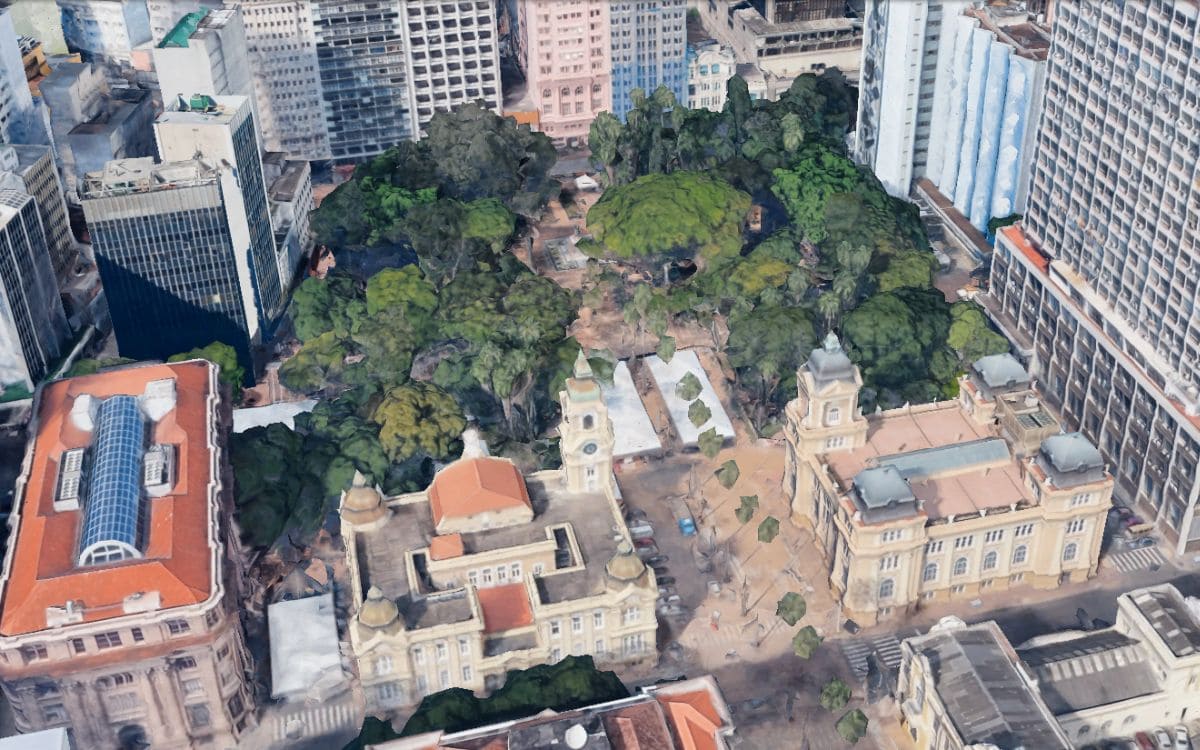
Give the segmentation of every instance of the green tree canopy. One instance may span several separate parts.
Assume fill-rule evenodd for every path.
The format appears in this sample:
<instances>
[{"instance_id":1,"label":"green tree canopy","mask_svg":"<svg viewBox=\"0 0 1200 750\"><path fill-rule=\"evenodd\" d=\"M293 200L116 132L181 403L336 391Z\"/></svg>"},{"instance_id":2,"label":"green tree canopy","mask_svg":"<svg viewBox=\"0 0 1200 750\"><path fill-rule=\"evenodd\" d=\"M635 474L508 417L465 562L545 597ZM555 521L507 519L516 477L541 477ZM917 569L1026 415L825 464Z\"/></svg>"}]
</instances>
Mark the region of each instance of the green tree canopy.
<instances>
[{"instance_id":1,"label":"green tree canopy","mask_svg":"<svg viewBox=\"0 0 1200 750\"><path fill-rule=\"evenodd\" d=\"M740 476L740 470L736 461L731 459L724 462L717 470L715 474L720 484L726 489L730 489L736 483Z\"/></svg>"},{"instance_id":2,"label":"green tree canopy","mask_svg":"<svg viewBox=\"0 0 1200 750\"><path fill-rule=\"evenodd\" d=\"M782 619L788 626L793 626L806 615L807 608L806 602L802 596L794 592L788 592L778 601L776 615Z\"/></svg>"},{"instance_id":3,"label":"green tree canopy","mask_svg":"<svg viewBox=\"0 0 1200 750\"><path fill-rule=\"evenodd\" d=\"M231 388L234 401L237 401L240 396L246 373L243 367L239 364L236 350L231 346L219 341L215 341L205 346L182 353L170 356L167 362L178 362L194 359L205 359L218 365L220 381Z\"/></svg>"},{"instance_id":4,"label":"green tree canopy","mask_svg":"<svg viewBox=\"0 0 1200 750\"><path fill-rule=\"evenodd\" d=\"M379 441L393 461L402 461L421 456L443 461L455 457L454 448L467 424L461 410L453 397L432 383L413 382L390 389L375 408L371 419L380 426Z\"/></svg>"},{"instance_id":5,"label":"green tree canopy","mask_svg":"<svg viewBox=\"0 0 1200 750\"><path fill-rule=\"evenodd\" d=\"M759 499L757 495L752 495L748 496L741 496L739 507L735 510L735 514L741 524L747 524L752 518L759 506Z\"/></svg>"},{"instance_id":6,"label":"green tree canopy","mask_svg":"<svg viewBox=\"0 0 1200 750\"><path fill-rule=\"evenodd\" d=\"M588 226L604 253L623 260L640 261L653 270L666 259L694 258L703 261L736 256L742 246L742 224L750 207L750 196L717 179L697 172L677 172L667 175L647 175L630 184L607 190L588 213Z\"/></svg>"},{"instance_id":7,"label":"green tree canopy","mask_svg":"<svg viewBox=\"0 0 1200 750\"><path fill-rule=\"evenodd\" d=\"M868 718L860 709L853 709L841 717L835 725L835 729L841 737L851 744L855 744L867 734Z\"/></svg>"},{"instance_id":8,"label":"green tree canopy","mask_svg":"<svg viewBox=\"0 0 1200 750\"><path fill-rule=\"evenodd\" d=\"M903 252L888 256L885 268L875 276L878 291L885 292L904 287L927 288L932 287L935 262L933 255L927 252Z\"/></svg>"},{"instance_id":9,"label":"green tree canopy","mask_svg":"<svg viewBox=\"0 0 1200 750\"><path fill-rule=\"evenodd\" d=\"M815 345L815 329L809 312L803 308L763 305L744 313L735 313L729 317L729 335L726 352L730 363L738 373L736 388L751 404L750 412L755 428L761 430L770 417L778 412L791 395L790 390L781 386L793 384L795 371L805 361Z\"/></svg>"},{"instance_id":10,"label":"green tree canopy","mask_svg":"<svg viewBox=\"0 0 1200 750\"><path fill-rule=\"evenodd\" d=\"M839 678L834 678L823 686L819 698L820 705L828 711L833 712L841 710L850 700L852 693L851 688Z\"/></svg>"},{"instance_id":11,"label":"green tree canopy","mask_svg":"<svg viewBox=\"0 0 1200 750\"><path fill-rule=\"evenodd\" d=\"M767 543L771 543L778 535L780 528L779 520L770 515L760 522L757 532L757 537L760 542Z\"/></svg>"},{"instance_id":12,"label":"green tree canopy","mask_svg":"<svg viewBox=\"0 0 1200 750\"><path fill-rule=\"evenodd\" d=\"M1007 339L992 329L982 309L976 303L968 301L959 301L950 305L951 323L947 339L948 345L957 352L965 363L969 364L984 356L1009 352L1010 347Z\"/></svg>"},{"instance_id":13,"label":"green tree canopy","mask_svg":"<svg viewBox=\"0 0 1200 750\"><path fill-rule=\"evenodd\" d=\"M717 431L715 427L713 427L699 434L698 439L698 447L702 454L711 459L715 458L724 446L724 439Z\"/></svg>"},{"instance_id":14,"label":"green tree canopy","mask_svg":"<svg viewBox=\"0 0 1200 750\"><path fill-rule=\"evenodd\" d=\"M699 397L703 389L702 384L698 377L693 372L687 372L677 383L675 389L675 393L677 397L685 401L692 401Z\"/></svg>"},{"instance_id":15,"label":"green tree canopy","mask_svg":"<svg viewBox=\"0 0 1200 750\"><path fill-rule=\"evenodd\" d=\"M851 355L862 367L864 379L874 387L901 387L914 381L927 380L931 377L930 364L934 354L945 346L951 323L950 306L936 289L905 288L872 296L847 315L842 329Z\"/></svg>"},{"instance_id":16,"label":"green tree canopy","mask_svg":"<svg viewBox=\"0 0 1200 750\"><path fill-rule=\"evenodd\" d=\"M795 634L792 643L794 653L804 659L809 659L824 640L816 631L814 627L810 625L804 627Z\"/></svg>"},{"instance_id":17,"label":"green tree canopy","mask_svg":"<svg viewBox=\"0 0 1200 750\"><path fill-rule=\"evenodd\" d=\"M699 428L711 419L712 413L708 406L702 400L698 399L690 403L688 414L689 420L695 427Z\"/></svg>"}]
</instances>

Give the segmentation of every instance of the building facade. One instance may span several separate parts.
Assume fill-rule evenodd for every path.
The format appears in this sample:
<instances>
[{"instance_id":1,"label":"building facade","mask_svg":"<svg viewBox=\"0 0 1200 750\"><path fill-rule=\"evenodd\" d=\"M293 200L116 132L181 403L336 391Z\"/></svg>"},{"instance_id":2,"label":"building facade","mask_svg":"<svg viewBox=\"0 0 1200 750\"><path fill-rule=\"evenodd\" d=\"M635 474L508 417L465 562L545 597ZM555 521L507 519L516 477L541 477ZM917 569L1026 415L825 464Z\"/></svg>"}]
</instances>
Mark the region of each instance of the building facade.
<instances>
[{"instance_id":1,"label":"building facade","mask_svg":"<svg viewBox=\"0 0 1200 750\"><path fill-rule=\"evenodd\" d=\"M26 192L35 198L53 269L56 275L60 277L69 272L77 257L74 240L69 223L63 191L54 162L52 149L47 146L18 145L14 146L0 146L0 175L7 171L19 176Z\"/></svg>"},{"instance_id":2,"label":"building facade","mask_svg":"<svg viewBox=\"0 0 1200 750\"><path fill-rule=\"evenodd\" d=\"M312 14L312 3L302 0L244 0L240 5L249 58L253 71L252 76L263 143L267 150L284 152L291 157L311 161L327 160L332 157L323 104L324 100Z\"/></svg>"},{"instance_id":3,"label":"building facade","mask_svg":"<svg viewBox=\"0 0 1200 750\"><path fill-rule=\"evenodd\" d=\"M310 228L309 215L313 209L313 197L311 175L311 167L307 161L286 159L281 152L269 152L264 155L264 172L267 181L272 225L274 229L281 286L286 292L292 285L302 264L306 261L314 245L314 241Z\"/></svg>"},{"instance_id":4,"label":"building facade","mask_svg":"<svg viewBox=\"0 0 1200 750\"><path fill-rule=\"evenodd\" d=\"M693 109L705 109L718 112L723 109L727 96L728 81L736 74L737 66L736 57L731 48L714 40L709 40L690 47L688 53L688 93L687 106Z\"/></svg>"},{"instance_id":5,"label":"building facade","mask_svg":"<svg viewBox=\"0 0 1200 750\"><path fill-rule=\"evenodd\" d=\"M1115 624L1098 630L1051 633L1013 647L993 621L967 626L955 617L946 618L925 635L903 641L897 700L901 710L901 721L919 750L958 750L983 744L1047 748L1072 748L1119 738L1187 722L1200 694L1200 601L1183 597L1171 583L1134 590L1118 596Z\"/></svg>"},{"instance_id":6,"label":"building facade","mask_svg":"<svg viewBox=\"0 0 1200 750\"><path fill-rule=\"evenodd\" d=\"M686 19L687 3L683 0L634 0L630 2L613 2L609 8L610 34L610 52L612 68L612 113L622 119L633 108L632 91L639 88L648 96L662 85L670 90L678 102L687 102L687 40Z\"/></svg>"},{"instance_id":7,"label":"building facade","mask_svg":"<svg viewBox=\"0 0 1200 750\"><path fill-rule=\"evenodd\" d=\"M138 366L50 383L38 390L27 457L16 487L10 539L0 583L0 682L21 733L65 726L80 748L174 748L233 747L255 722L253 694L246 675L251 665L240 618L243 571L232 521L231 485L225 447L230 411L221 395L216 365L195 360L178 364Z\"/></svg>"},{"instance_id":8,"label":"building facade","mask_svg":"<svg viewBox=\"0 0 1200 750\"><path fill-rule=\"evenodd\" d=\"M538 111L539 129L559 145L576 146L586 141L592 121L600 111L609 111L612 105L610 3L604 0L588 0L582 5L565 2L541 2L537 0L519 0L516 38L517 56L526 78L529 96Z\"/></svg>"},{"instance_id":9,"label":"building facade","mask_svg":"<svg viewBox=\"0 0 1200 750\"><path fill-rule=\"evenodd\" d=\"M1197 7L1184 1L1116 6L1061 1L1057 6L1028 209L1023 228L1000 234L989 295L982 300L996 322L1022 350L1066 424L1094 440L1115 468L1116 497L1152 516L1179 552L1200 547L1200 520L1194 511L1200 494L1200 286L1195 275L1200 262L1196 206L1200 193L1193 174L1200 147L1200 106L1188 71L1197 64Z\"/></svg>"},{"instance_id":10,"label":"building facade","mask_svg":"<svg viewBox=\"0 0 1200 750\"><path fill-rule=\"evenodd\" d=\"M38 124L33 100L24 71L23 57L11 13L8 8L0 8L0 143L41 143L45 139L38 140Z\"/></svg>"},{"instance_id":11,"label":"building facade","mask_svg":"<svg viewBox=\"0 0 1200 750\"><path fill-rule=\"evenodd\" d=\"M251 264L251 236L236 178L228 167L213 167L201 161L175 162L156 165L149 158L111 162L104 172L89 174L82 202L121 355L135 359L163 359L219 340L234 347L248 373L253 370L250 346L260 340L263 324L255 302Z\"/></svg>"},{"instance_id":12,"label":"building facade","mask_svg":"<svg viewBox=\"0 0 1200 750\"><path fill-rule=\"evenodd\" d=\"M973 597L1018 585L1050 588L1095 576L1113 482L1098 451L1080 434L1060 434L1057 420L1042 406L1024 369L1009 354L981 359L962 380L960 400L907 407L863 417L857 402L862 377L832 336L797 373L799 396L786 407L787 458L784 485L795 515L810 527L828 566L831 586L848 617L868 623L919 607L922 602Z\"/></svg>"},{"instance_id":13,"label":"building facade","mask_svg":"<svg viewBox=\"0 0 1200 750\"><path fill-rule=\"evenodd\" d=\"M0 387L6 392L11 388L28 395L36 384L49 374L49 368L62 353L62 348L69 332L35 198L24 192L0 187Z\"/></svg>"},{"instance_id":14,"label":"building facade","mask_svg":"<svg viewBox=\"0 0 1200 750\"><path fill-rule=\"evenodd\" d=\"M148 16L152 43L158 45L184 16L190 13L205 10L213 10L222 7L222 0L146 0L145 4Z\"/></svg>"},{"instance_id":15,"label":"building facade","mask_svg":"<svg viewBox=\"0 0 1200 750\"><path fill-rule=\"evenodd\" d=\"M181 97L186 100L195 94L207 94L211 96L246 96L254 109L256 102L241 10L235 7L213 11L206 8L183 15L153 48L153 59L164 106L173 109Z\"/></svg>"},{"instance_id":16,"label":"building facade","mask_svg":"<svg viewBox=\"0 0 1200 750\"><path fill-rule=\"evenodd\" d=\"M502 685L506 672L585 653L601 663L642 661L655 655L657 585L652 571L635 555L617 501L618 491L612 469L613 432L598 382L582 360L560 396L565 408L561 429L565 468L522 477L510 460L491 457L468 435L463 458L440 470L427 491L385 499L375 488L355 487L343 494L340 511L353 589L354 617L348 630L371 713L381 713L418 702L424 695L451 687L488 692Z\"/></svg>"},{"instance_id":17,"label":"building facade","mask_svg":"<svg viewBox=\"0 0 1200 750\"><path fill-rule=\"evenodd\" d=\"M236 180L236 191L250 236L250 257L254 295L253 301L264 324L263 335L268 337L270 329L282 314L287 302L286 286L279 272L280 263L279 252L275 245L260 146L249 96L216 96L204 97L183 109L168 109L156 119L155 131L160 157L165 161L185 161L199 158L216 165L224 162L233 167L232 174ZM223 196L228 201L235 193L223 188Z\"/></svg>"},{"instance_id":18,"label":"building facade","mask_svg":"<svg viewBox=\"0 0 1200 750\"><path fill-rule=\"evenodd\" d=\"M109 63L131 63L134 49L151 41L150 19L145 2L123 2L119 0L56 0L61 12L62 29L69 51L80 53L85 60Z\"/></svg>"},{"instance_id":19,"label":"building facade","mask_svg":"<svg viewBox=\"0 0 1200 750\"><path fill-rule=\"evenodd\" d=\"M857 79L863 41L862 23L846 16L846 5L841 3L768 0L748 3L737 0L707 0L695 5L705 29L717 39L733 48L739 64L753 64L765 74L783 80L779 88L786 89L795 77L807 73L818 73L836 66L851 79Z\"/></svg>"}]
</instances>

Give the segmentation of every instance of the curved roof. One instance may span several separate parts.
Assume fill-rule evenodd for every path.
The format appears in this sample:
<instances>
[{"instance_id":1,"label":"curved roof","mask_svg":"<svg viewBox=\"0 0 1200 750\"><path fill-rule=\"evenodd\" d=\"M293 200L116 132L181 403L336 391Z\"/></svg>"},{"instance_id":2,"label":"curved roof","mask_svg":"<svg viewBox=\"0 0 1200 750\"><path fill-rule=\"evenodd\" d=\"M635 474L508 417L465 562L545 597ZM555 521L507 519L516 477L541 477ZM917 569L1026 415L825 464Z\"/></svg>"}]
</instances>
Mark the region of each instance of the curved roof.
<instances>
[{"instance_id":1,"label":"curved roof","mask_svg":"<svg viewBox=\"0 0 1200 750\"><path fill-rule=\"evenodd\" d=\"M1008 353L985 356L975 361L972 366L989 388L997 388L1029 383L1031 379L1028 373L1018 360Z\"/></svg>"},{"instance_id":2,"label":"curved roof","mask_svg":"<svg viewBox=\"0 0 1200 750\"><path fill-rule=\"evenodd\" d=\"M396 621L399 616L399 611L395 602L385 597L380 589L373 586L369 590L366 598L360 608L358 614L358 619L362 624L372 628L384 628Z\"/></svg>"},{"instance_id":3,"label":"curved roof","mask_svg":"<svg viewBox=\"0 0 1200 750\"><path fill-rule=\"evenodd\" d=\"M1054 467L1061 472L1069 472L1104 467L1104 462L1102 456L1096 447L1079 432L1049 436L1043 441L1040 449Z\"/></svg>"},{"instance_id":4,"label":"curved roof","mask_svg":"<svg viewBox=\"0 0 1200 750\"><path fill-rule=\"evenodd\" d=\"M448 517L461 518L523 506L532 510L532 505L524 479L513 463L506 459L491 457L478 457L459 460L442 469L435 477L428 491L431 508L435 524Z\"/></svg>"},{"instance_id":5,"label":"curved roof","mask_svg":"<svg viewBox=\"0 0 1200 750\"><path fill-rule=\"evenodd\" d=\"M94 452L95 456L86 503L83 512L83 526L80 539L79 565L83 565L142 556L138 550L145 509L141 497L144 442L144 424L137 397L130 395L116 395L102 401L98 410Z\"/></svg>"},{"instance_id":6,"label":"curved roof","mask_svg":"<svg viewBox=\"0 0 1200 750\"><path fill-rule=\"evenodd\" d=\"M631 544L623 540L619 545L616 553L607 564L605 570L609 576L619 581L626 582L633 581L641 577L645 572L646 568L641 559L637 557Z\"/></svg>"}]
</instances>

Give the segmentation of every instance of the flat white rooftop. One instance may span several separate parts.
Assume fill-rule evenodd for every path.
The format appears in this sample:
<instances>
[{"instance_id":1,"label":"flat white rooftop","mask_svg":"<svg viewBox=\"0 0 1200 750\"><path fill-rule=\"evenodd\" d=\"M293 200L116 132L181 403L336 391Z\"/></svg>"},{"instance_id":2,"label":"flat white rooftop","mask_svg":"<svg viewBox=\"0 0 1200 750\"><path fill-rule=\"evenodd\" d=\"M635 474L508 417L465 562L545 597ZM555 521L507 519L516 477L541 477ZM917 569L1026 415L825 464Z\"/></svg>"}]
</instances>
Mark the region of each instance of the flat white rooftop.
<instances>
[{"instance_id":1,"label":"flat white rooftop","mask_svg":"<svg viewBox=\"0 0 1200 750\"><path fill-rule=\"evenodd\" d=\"M655 355L650 355L644 359L666 403L671 420L684 447L698 446L698 438L701 433L715 427L717 434L728 440L736 438L733 426L694 351L687 350L676 352L668 364ZM676 393L676 387L681 379L689 372L697 377L702 387L699 397L709 409L712 415L709 420L698 428L689 419L688 413L691 402L679 398Z\"/></svg>"},{"instance_id":2,"label":"flat white rooftop","mask_svg":"<svg viewBox=\"0 0 1200 750\"><path fill-rule=\"evenodd\" d=\"M661 442L633 381L626 361L619 361L615 367L612 386L601 384L602 397L608 409L614 432L614 458L618 459L657 454L662 450Z\"/></svg>"},{"instance_id":3,"label":"flat white rooftop","mask_svg":"<svg viewBox=\"0 0 1200 750\"><path fill-rule=\"evenodd\" d=\"M65 728L55 728L34 733L15 735L10 737L0 738L0 750L74 750Z\"/></svg>"},{"instance_id":4,"label":"flat white rooftop","mask_svg":"<svg viewBox=\"0 0 1200 750\"><path fill-rule=\"evenodd\" d=\"M272 698L296 698L318 697L332 692L347 683L343 669L332 594L327 594L271 604L267 608L269 630L272 688Z\"/></svg>"}]
</instances>

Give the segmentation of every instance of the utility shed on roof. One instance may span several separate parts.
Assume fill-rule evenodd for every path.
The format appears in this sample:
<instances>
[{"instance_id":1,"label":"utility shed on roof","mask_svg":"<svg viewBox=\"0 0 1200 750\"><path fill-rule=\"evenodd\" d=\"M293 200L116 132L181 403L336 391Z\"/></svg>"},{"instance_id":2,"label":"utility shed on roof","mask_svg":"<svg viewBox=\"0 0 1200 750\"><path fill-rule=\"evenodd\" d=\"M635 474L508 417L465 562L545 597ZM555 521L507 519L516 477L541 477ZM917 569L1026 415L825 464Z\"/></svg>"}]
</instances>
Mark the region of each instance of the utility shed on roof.
<instances>
[{"instance_id":1,"label":"utility shed on roof","mask_svg":"<svg viewBox=\"0 0 1200 750\"><path fill-rule=\"evenodd\" d=\"M343 669L332 594L326 593L318 596L278 602L268 606L268 617L272 686L272 699L296 699L321 698L337 694L349 686Z\"/></svg>"},{"instance_id":2,"label":"utility shed on roof","mask_svg":"<svg viewBox=\"0 0 1200 750\"><path fill-rule=\"evenodd\" d=\"M673 425L684 447L697 447L699 435L712 428L726 441L734 440L735 433L731 422L695 352L687 350L676 352L669 363L665 362L656 355L649 356L644 359L665 402ZM691 402L680 398L676 392L677 384L689 373L695 375L702 387L699 397L711 411L711 418L697 429L689 419L688 413Z\"/></svg>"},{"instance_id":3,"label":"utility shed on roof","mask_svg":"<svg viewBox=\"0 0 1200 750\"><path fill-rule=\"evenodd\" d=\"M612 385L601 384L602 398L608 410L613 427L614 441L613 457L618 459L661 454L662 445L631 376L627 363L620 360L614 369Z\"/></svg>"}]
</instances>

